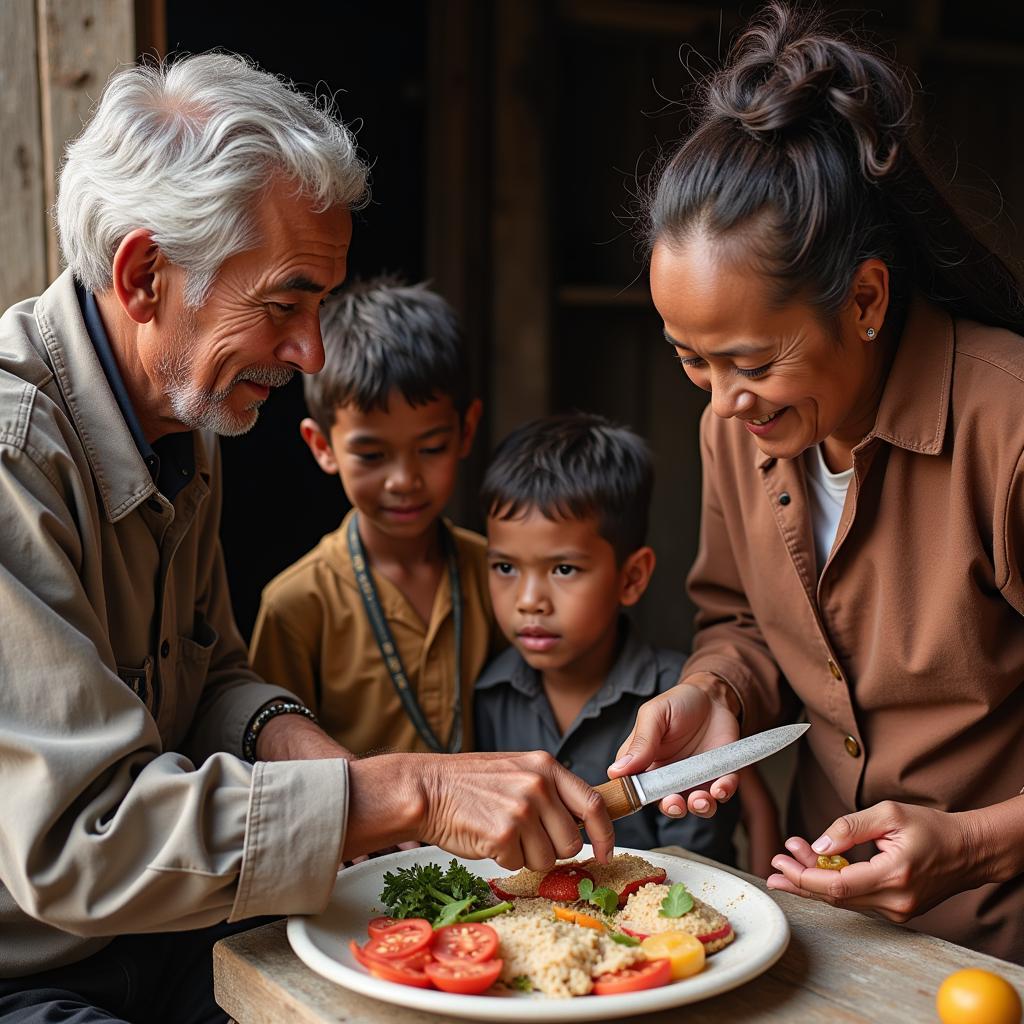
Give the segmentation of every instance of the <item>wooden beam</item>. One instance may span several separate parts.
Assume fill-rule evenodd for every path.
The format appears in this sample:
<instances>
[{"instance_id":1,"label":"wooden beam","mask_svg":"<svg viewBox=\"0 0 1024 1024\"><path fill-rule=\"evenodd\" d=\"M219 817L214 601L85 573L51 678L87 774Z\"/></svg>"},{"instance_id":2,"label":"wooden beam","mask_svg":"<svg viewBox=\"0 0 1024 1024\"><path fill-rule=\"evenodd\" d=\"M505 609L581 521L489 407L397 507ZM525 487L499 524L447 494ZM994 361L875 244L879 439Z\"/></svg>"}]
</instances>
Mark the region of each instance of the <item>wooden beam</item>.
<instances>
[{"instance_id":1,"label":"wooden beam","mask_svg":"<svg viewBox=\"0 0 1024 1024\"><path fill-rule=\"evenodd\" d=\"M136 39L135 52L140 55L145 54L161 58L167 54L166 0L134 0L135 33Z\"/></svg>"},{"instance_id":2,"label":"wooden beam","mask_svg":"<svg viewBox=\"0 0 1024 1024\"><path fill-rule=\"evenodd\" d=\"M45 206L37 63L37 32L34 0L5 0L0 45L0 165L0 236L3 240L4 257L0 262L0 312L19 300L38 294L46 285Z\"/></svg>"},{"instance_id":3,"label":"wooden beam","mask_svg":"<svg viewBox=\"0 0 1024 1024\"><path fill-rule=\"evenodd\" d=\"M53 208L59 166L67 143L79 134L91 108L98 98L109 75L120 65L133 62L135 55L134 0L38 0L39 74L42 117L43 183L47 208ZM59 274L60 262L55 232L48 223L47 237L47 269L51 279Z\"/></svg>"},{"instance_id":4,"label":"wooden beam","mask_svg":"<svg viewBox=\"0 0 1024 1024\"><path fill-rule=\"evenodd\" d=\"M550 385L550 314L551 296L544 155L545 145L545 57L544 6L537 0L497 0L494 9L494 107L492 251L493 287L491 385L491 435L498 439L525 420L548 412Z\"/></svg>"}]
</instances>

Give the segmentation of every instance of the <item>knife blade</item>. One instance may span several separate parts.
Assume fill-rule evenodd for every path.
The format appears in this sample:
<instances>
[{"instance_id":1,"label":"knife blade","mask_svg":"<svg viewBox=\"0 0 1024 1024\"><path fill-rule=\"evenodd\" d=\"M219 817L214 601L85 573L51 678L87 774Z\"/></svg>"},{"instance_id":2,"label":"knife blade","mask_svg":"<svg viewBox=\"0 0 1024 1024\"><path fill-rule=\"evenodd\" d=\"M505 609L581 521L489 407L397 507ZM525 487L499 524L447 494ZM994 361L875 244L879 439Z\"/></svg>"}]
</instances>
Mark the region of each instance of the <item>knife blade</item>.
<instances>
[{"instance_id":1,"label":"knife blade","mask_svg":"<svg viewBox=\"0 0 1024 1024\"><path fill-rule=\"evenodd\" d=\"M802 736L811 727L806 722L767 730L638 775L624 776L593 787L602 797L613 820L634 813L643 807L674 793L681 793L753 764L781 750Z\"/></svg>"}]
</instances>

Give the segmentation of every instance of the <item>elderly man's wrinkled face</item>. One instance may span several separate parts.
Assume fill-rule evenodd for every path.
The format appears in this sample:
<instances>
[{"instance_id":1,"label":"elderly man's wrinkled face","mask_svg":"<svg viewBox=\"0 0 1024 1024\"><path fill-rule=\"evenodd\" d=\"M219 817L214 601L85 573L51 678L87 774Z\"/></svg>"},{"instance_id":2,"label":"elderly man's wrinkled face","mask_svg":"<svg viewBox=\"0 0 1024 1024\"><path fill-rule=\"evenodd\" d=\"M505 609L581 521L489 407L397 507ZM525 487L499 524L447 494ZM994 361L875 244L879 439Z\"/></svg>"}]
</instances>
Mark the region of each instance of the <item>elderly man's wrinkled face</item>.
<instances>
[{"instance_id":1,"label":"elderly man's wrinkled face","mask_svg":"<svg viewBox=\"0 0 1024 1024\"><path fill-rule=\"evenodd\" d=\"M175 421L191 429L211 429L222 435L238 435L252 428L271 388L286 385L296 370L311 374L322 368L324 357L318 310L326 296L343 284L352 229L351 214L340 206L321 213L314 212L308 199L296 197L287 183L278 183L260 200L256 221L257 245L224 261L203 305L192 310L178 297L175 312L176 325L155 362L154 372ZM184 285L183 272L178 282L179 297Z\"/></svg>"}]
</instances>

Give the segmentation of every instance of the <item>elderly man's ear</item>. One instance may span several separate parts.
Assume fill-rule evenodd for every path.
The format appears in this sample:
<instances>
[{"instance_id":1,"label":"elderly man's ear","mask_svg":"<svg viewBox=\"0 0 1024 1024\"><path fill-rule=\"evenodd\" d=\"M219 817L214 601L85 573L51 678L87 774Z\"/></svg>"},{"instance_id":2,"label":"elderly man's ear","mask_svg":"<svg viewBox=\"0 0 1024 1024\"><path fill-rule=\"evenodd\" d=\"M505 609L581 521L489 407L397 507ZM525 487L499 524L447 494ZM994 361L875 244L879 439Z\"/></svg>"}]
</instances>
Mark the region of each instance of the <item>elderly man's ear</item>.
<instances>
[{"instance_id":1,"label":"elderly man's ear","mask_svg":"<svg viewBox=\"0 0 1024 1024\"><path fill-rule=\"evenodd\" d=\"M113 291L120 306L130 319L139 324L149 323L155 316L167 285L169 264L159 247L153 240L150 230L138 228L132 231L121 241L114 255L112 266Z\"/></svg>"}]
</instances>

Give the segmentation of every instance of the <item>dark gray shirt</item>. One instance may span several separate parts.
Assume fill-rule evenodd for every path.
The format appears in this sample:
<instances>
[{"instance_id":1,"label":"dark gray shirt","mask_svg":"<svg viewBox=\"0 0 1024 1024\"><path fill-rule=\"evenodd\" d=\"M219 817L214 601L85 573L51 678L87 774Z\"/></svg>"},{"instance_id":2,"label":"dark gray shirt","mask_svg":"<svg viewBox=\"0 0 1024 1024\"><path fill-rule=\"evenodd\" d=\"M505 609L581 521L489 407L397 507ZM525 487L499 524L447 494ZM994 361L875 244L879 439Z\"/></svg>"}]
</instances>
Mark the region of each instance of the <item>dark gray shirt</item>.
<instances>
[{"instance_id":1,"label":"dark gray shirt","mask_svg":"<svg viewBox=\"0 0 1024 1024\"><path fill-rule=\"evenodd\" d=\"M679 652L656 649L639 641L625 619L621 651L601 689L588 702L566 732L561 735L538 672L530 667L511 646L492 662L477 681L474 700L477 748L482 751L545 750L591 785L607 781L607 768L631 731L640 705L678 682L685 656ZM681 820L666 817L655 804L615 823L617 846L646 850L665 845L678 845L726 863L735 863L732 835L739 812L736 800L724 805L711 820L689 815Z\"/></svg>"}]
</instances>

